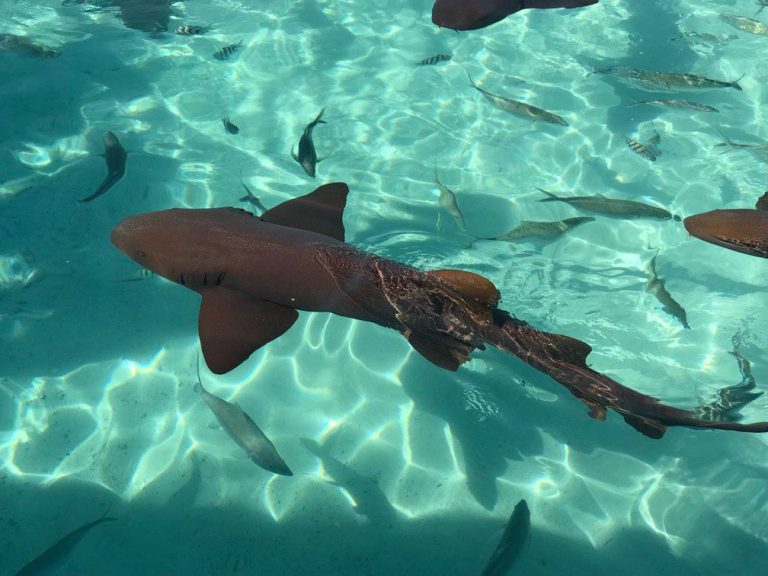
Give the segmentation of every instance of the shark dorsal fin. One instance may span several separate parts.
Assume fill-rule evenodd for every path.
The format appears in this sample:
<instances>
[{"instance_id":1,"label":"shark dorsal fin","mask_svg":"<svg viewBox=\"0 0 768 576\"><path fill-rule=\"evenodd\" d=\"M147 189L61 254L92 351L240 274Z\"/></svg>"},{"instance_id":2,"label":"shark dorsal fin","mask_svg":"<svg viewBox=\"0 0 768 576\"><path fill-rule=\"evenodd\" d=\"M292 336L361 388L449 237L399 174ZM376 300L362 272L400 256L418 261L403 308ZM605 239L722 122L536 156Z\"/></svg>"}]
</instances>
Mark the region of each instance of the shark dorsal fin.
<instances>
[{"instance_id":1,"label":"shark dorsal fin","mask_svg":"<svg viewBox=\"0 0 768 576\"><path fill-rule=\"evenodd\" d=\"M257 349L283 334L291 327L298 317L297 311L229 288L218 287L204 290L199 319L199 332L204 359L210 370L217 374L223 374L237 367Z\"/></svg>"},{"instance_id":2,"label":"shark dorsal fin","mask_svg":"<svg viewBox=\"0 0 768 576\"><path fill-rule=\"evenodd\" d=\"M261 216L261 220L268 223L281 225L322 234L343 242L344 236L343 214L349 189L345 183L330 183L321 186L307 195L284 202L266 212Z\"/></svg>"},{"instance_id":3,"label":"shark dorsal fin","mask_svg":"<svg viewBox=\"0 0 768 576\"><path fill-rule=\"evenodd\" d=\"M768 192L765 192L758 200L755 206L756 210L768 211Z\"/></svg>"},{"instance_id":4,"label":"shark dorsal fin","mask_svg":"<svg viewBox=\"0 0 768 576\"><path fill-rule=\"evenodd\" d=\"M428 275L436 277L450 285L456 290L464 296L490 307L495 307L498 303L500 295L498 290L492 282L481 275L466 271L451 269L441 269L427 272Z\"/></svg>"}]
</instances>

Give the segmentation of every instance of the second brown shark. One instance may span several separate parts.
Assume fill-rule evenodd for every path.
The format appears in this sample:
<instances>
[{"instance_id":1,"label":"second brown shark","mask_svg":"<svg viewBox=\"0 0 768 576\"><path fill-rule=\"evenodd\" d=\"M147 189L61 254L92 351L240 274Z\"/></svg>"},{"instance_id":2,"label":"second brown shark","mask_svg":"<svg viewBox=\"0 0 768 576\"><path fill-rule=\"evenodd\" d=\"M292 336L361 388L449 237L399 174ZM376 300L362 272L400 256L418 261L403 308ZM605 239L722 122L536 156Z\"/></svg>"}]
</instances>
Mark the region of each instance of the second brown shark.
<instances>
[{"instance_id":1,"label":"second brown shark","mask_svg":"<svg viewBox=\"0 0 768 576\"><path fill-rule=\"evenodd\" d=\"M649 278L646 284L646 291L653 293L656 298L662 305L662 309L667 313L676 318L686 329L690 329L687 319L687 314L684 308L674 299L665 286L665 280L657 275L656 264L657 253L651 258L648 269Z\"/></svg>"}]
</instances>

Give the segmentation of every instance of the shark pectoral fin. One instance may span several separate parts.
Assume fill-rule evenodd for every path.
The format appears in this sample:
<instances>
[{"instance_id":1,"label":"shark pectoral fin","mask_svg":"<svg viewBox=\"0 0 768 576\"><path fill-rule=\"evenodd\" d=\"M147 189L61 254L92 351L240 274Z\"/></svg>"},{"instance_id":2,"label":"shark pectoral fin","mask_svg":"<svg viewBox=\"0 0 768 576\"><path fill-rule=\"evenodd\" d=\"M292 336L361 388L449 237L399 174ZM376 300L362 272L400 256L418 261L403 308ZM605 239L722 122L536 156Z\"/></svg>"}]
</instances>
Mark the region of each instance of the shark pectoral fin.
<instances>
[{"instance_id":1,"label":"shark pectoral fin","mask_svg":"<svg viewBox=\"0 0 768 576\"><path fill-rule=\"evenodd\" d=\"M344 236L343 214L349 189L345 183L331 183L320 186L310 194L284 202L265 212L261 217L262 221L323 234L343 242Z\"/></svg>"},{"instance_id":2,"label":"shark pectoral fin","mask_svg":"<svg viewBox=\"0 0 768 576\"><path fill-rule=\"evenodd\" d=\"M298 155L295 153L294 148L292 145L291 151L291 155L292 157L296 162L300 162Z\"/></svg>"},{"instance_id":3,"label":"shark pectoral fin","mask_svg":"<svg viewBox=\"0 0 768 576\"><path fill-rule=\"evenodd\" d=\"M607 412L606 406L592 400L580 397L579 398L589 409L588 416L599 421L603 421L606 420Z\"/></svg>"},{"instance_id":4,"label":"shark pectoral fin","mask_svg":"<svg viewBox=\"0 0 768 576\"><path fill-rule=\"evenodd\" d=\"M479 302L490 307L495 307L498 303L500 296L499 291L491 281L481 275L466 271L450 269L441 269L426 272L429 275L435 277L449 284L464 296Z\"/></svg>"},{"instance_id":5,"label":"shark pectoral fin","mask_svg":"<svg viewBox=\"0 0 768 576\"><path fill-rule=\"evenodd\" d=\"M627 424L628 424L643 434L651 438L658 439L663 437L667 428L664 424L655 420L639 416L629 415L623 415L624 418Z\"/></svg>"},{"instance_id":6,"label":"shark pectoral fin","mask_svg":"<svg viewBox=\"0 0 768 576\"><path fill-rule=\"evenodd\" d=\"M467 361L471 352L474 348L449 336L437 333L429 334L421 332L409 331L405 335L408 341L416 351L428 360L439 367L452 371L456 371L460 365Z\"/></svg>"},{"instance_id":7,"label":"shark pectoral fin","mask_svg":"<svg viewBox=\"0 0 768 576\"><path fill-rule=\"evenodd\" d=\"M296 310L253 297L244 293L226 288L217 287L203 291L199 320L199 332L204 359L212 373L223 374L233 369L244 361L256 350L286 332L299 317Z\"/></svg>"}]
</instances>

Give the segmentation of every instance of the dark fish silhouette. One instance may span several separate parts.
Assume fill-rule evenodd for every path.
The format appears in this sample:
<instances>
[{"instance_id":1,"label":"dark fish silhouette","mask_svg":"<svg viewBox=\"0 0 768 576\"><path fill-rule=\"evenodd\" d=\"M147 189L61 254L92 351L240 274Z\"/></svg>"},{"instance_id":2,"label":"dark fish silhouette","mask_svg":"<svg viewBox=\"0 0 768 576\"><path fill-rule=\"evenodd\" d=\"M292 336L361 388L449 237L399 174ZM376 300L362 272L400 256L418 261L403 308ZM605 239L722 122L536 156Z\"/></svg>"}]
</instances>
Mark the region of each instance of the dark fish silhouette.
<instances>
[{"instance_id":1,"label":"dark fish silhouette","mask_svg":"<svg viewBox=\"0 0 768 576\"><path fill-rule=\"evenodd\" d=\"M240 130L238 126L232 123L228 117L222 118L222 122L225 129L228 133L233 134L238 134Z\"/></svg>"},{"instance_id":2,"label":"dark fish silhouette","mask_svg":"<svg viewBox=\"0 0 768 576\"><path fill-rule=\"evenodd\" d=\"M234 44L228 45L221 48L215 51L213 55L214 58L220 61L228 60L229 58L241 49L243 41L241 40Z\"/></svg>"},{"instance_id":3,"label":"dark fish silhouette","mask_svg":"<svg viewBox=\"0 0 768 576\"><path fill-rule=\"evenodd\" d=\"M756 203L755 209L738 209L716 210L691 216L684 220L684 225L690 234L707 242L750 255L768 258L768 191Z\"/></svg>"},{"instance_id":4,"label":"dark fish silhouette","mask_svg":"<svg viewBox=\"0 0 768 576\"><path fill-rule=\"evenodd\" d=\"M104 522L116 521L118 519L105 515L109 512L109 508L103 516L96 520L83 525L67 534L46 549L16 572L14 576L30 576L47 573L61 561L65 556L69 554L72 550L89 531L96 526Z\"/></svg>"},{"instance_id":5,"label":"dark fish silhouette","mask_svg":"<svg viewBox=\"0 0 768 576\"><path fill-rule=\"evenodd\" d=\"M469 79L472 86L476 89L495 107L510 113L527 119L565 126L569 125L562 117L532 105L504 97L494 94L483 89L476 85L470 75Z\"/></svg>"},{"instance_id":6,"label":"dark fish silhouette","mask_svg":"<svg viewBox=\"0 0 768 576\"><path fill-rule=\"evenodd\" d=\"M570 230L579 225L596 220L592 217L575 217L557 221L521 221L519 225L505 233L499 236L493 237L477 238L477 240L493 240L514 242L519 241L530 241L549 242L556 239Z\"/></svg>"},{"instance_id":7,"label":"dark fish silhouette","mask_svg":"<svg viewBox=\"0 0 768 576\"><path fill-rule=\"evenodd\" d=\"M287 201L257 217L241 209L174 209L127 217L112 230L111 242L141 265L202 295L198 326L204 359L213 373L224 374L244 362L254 351L286 332L298 318L298 310L322 311L369 322L400 331L418 353L439 367L454 371L469 358L471 352L489 344L511 354L555 379L589 407L592 418L605 419L609 408L621 414L632 427L653 438L661 438L669 425L757 432L768 432L768 422L749 424L707 421L697 418L692 411L664 405L656 399L627 388L586 365L591 346L574 338L540 331L497 307L501 295L492 283L480 275L459 270L423 271L355 248L344 242L343 212L349 188L344 183L330 183L307 195Z\"/></svg>"},{"instance_id":8,"label":"dark fish silhouette","mask_svg":"<svg viewBox=\"0 0 768 576\"><path fill-rule=\"evenodd\" d=\"M565 8L577 8L597 4L599 0L435 0L432 11L432 22L438 26L458 30L470 30L482 28L500 21L508 16L521 10L531 8L542 9Z\"/></svg>"},{"instance_id":9,"label":"dark fish silhouette","mask_svg":"<svg viewBox=\"0 0 768 576\"><path fill-rule=\"evenodd\" d=\"M316 125L326 123L322 118L324 111L324 107L315 119L306 126L300 139L298 145L298 154L295 153L292 146L291 155L294 160L299 163L304 170L309 176L314 178L316 173L316 165L323 159L318 159L316 153L312 137L312 132Z\"/></svg>"},{"instance_id":10,"label":"dark fish silhouette","mask_svg":"<svg viewBox=\"0 0 768 576\"><path fill-rule=\"evenodd\" d=\"M354 509L356 513L365 516L375 524L391 523L397 520L398 515L397 511L391 504L385 494L381 489L377 480L373 477L362 475L351 467L335 458L328 449L310 438L300 438L302 445L313 454L321 459L324 471L333 479L333 483L347 491L355 503Z\"/></svg>"},{"instance_id":11,"label":"dark fish silhouette","mask_svg":"<svg viewBox=\"0 0 768 576\"><path fill-rule=\"evenodd\" d=\"M105 151L104 155L106 162L108 174L96 191L89 196L80 200L81 203L88 202L102 195L123 178L126 172L127 154L114 133L109 131L105 133L104 139Z\"/></svg>"},{"instance_id":12,"label":"dark fish silhouette","mask_svg":"<svg viewBox=\"0 0 768 576\"><path fill-rule=\"evenodd\" d=\"M524 547L530 542L530 512L525 500L520 500L516 505L500 540L480 576L506 576L512 566L522 553Z\"/></svg>"},{"instance_id":13,"label":"dark fish silhouette","mask_svg":"<svg viewBox=\"0 0 768 576\"><path fill-rule=\"evenodd\" d=\"M600 194L591 196L561 197L539 188L536 188L549 197L539 200L543 202L557 201L567 203L583 211L619 218L645 218L668 219L673 218L678 222L681 217L672 214L666 210L636 201L608 198Z\"/></svg>"},{"instance_id":14,"label":"dark fish silhouette","mask_svg":"<svg viewBox=\"0 0 768 576\"><path fill-rule=\"evenodd\" d=\"M292 476L292 472L277 451L274 445L249 416L238 405L226 401L208 392L202 385L198 361L197 370L197 381L194 390L200 393L222 427L227 433L245 452L252 462L268 471L281 475Z\"/></svg>"},{"instance_id":15,"label":"dark fish silhouette","mask_svg":"<svg viewBox=\"0 0 768 576\"><path fill-rule=\"evenodd\" d=\"M9 33L0 33L0 53L5 52L17 52L43 58L50 58L59 56L61 52L32 40L26 37Z\"/></svg>"},{"instance_id":16,"label":"dark fish silhouette","mask_svg":"<svg viewBox=\"0 0 768 576\"><path fill-rule=\"evenodd\" d=\"M649 266L649 278L646 284L646 291L653 293L656 298L662 305L664 311L679 320L685 329L690 329L687 319L687 314L685 310L671 295L665 286L665 280L658 277L656 270L656 263L657 253L651 260Z\"/></svg>"},{"instance_id":17,"label":"dark fish silhouette","mask_svg":"<svg viewBox=\"0 0 768 576\"><path fill-rule=\"evenodd\" d=\"M451 61L451 55L445 54L438 54L433 56L432 56L421 61L417 63L418 66L433 65L443 62Z\"/></svg>"},{"instance_id":18,"label":"dark fish silhouette","mask_svg":"<svg viewBox=\"0 0 768 576\"><path fill-rule=\"evenodd\" d=\"M258 197L256 197L246 185L241 180L241 184L247 194L239 199L240 202L248 202L262 213L267 211L266 207L262 204Z\"/></svg>"}]
</instances>

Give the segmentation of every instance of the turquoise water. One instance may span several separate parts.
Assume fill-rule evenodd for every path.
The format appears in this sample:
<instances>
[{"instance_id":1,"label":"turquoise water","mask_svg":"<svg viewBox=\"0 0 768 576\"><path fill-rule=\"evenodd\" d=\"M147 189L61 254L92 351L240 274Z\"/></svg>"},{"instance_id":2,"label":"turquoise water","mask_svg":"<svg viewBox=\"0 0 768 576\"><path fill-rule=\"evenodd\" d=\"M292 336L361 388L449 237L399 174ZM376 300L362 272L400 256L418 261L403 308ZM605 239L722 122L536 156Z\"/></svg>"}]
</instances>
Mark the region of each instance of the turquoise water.
<instances>
[{"instance_id":1,"label":"turquoise water","mask_svg":"<svg viewBox=\"0 0 768 576\"><path fill-rule=\"evenodd\" d=\"M603 1L587 9L523 11L486 29L459 33L432 25L429 0L250 2L199 0L173 4L166 34L128 28L119 11L77 2L4 0L0 5L0 33L15 33L62 52L53 59L13 50L0 51L0 499L0 574L11 574L67 532L110 511L118 520L95 528L50 571L56 574L479 575L518 499L531 508L531 541L511 574L764 575L768 570L768 436L672 427L661 441L643 437L611 412L606 422L590 420L583 405L547 376L496 350L479 352L455 374L424 361L397 332L328 314L303 312L293 328L225 377L201 372L206 389L244 408L273 441L295 476L279 477L253 465L219 427L194 390L199 296L157 277L141 277L139 268L109 243L109 231L127 215L174 207L243 206L241 179L268 208L334 180L351 186L344 220L350 244L422 268L459 268L485 275L500 288L503 308L539 328L579 338L591 344L590 367L679 408L702 404L743 379L731 350L748 359L759 391L768 388L766 261L695 240L676 221L595 219L548 243L481 241L470 244L471 236L496 237L526 220L558 220L583 214L563 203L540 203L540 188L564 195L598 195L648 202L684 217L717 208L750 208L766 189L766 150L722 148L724 138L757 144L767 141L766 37L736 30L718 17L722 12L768 21L755 1ZM743 86L681 93L646 89L595 70L610 66L694 73ZM101 198L81 204L105 177L102 136L109 129L129 152L127 176ZM468 83L467 72L482 89L547 109L567 119L568 127L526 121L495 108ZM314 129L318 178L310 179L290 155L304 128L324 107L326 124ZM645 289L650 259L657 253L656 270L687 314L688 331ZM628 104L654 98L685 98L716 107L717 113ZM455 192L468 235L440 204L433 170ZM631 152L624 137L645 141L659 132L661 156L653 163ZM744 422L768 421L768 394L743 408ZM204 36L180 36L169 32L184 23L212 26ZM242 49L226 62L212 58L215 50L242 40ZM414 64L441 52L453 58L434 67ZM300 439L318 441L328 457L320 459ZM222 116L241 127L237 136L223 130Z\"/></svg>"}]
</instances>

